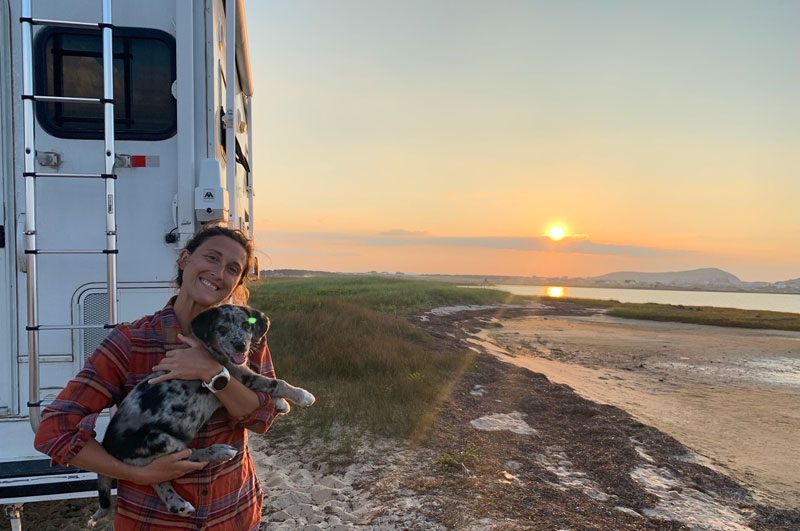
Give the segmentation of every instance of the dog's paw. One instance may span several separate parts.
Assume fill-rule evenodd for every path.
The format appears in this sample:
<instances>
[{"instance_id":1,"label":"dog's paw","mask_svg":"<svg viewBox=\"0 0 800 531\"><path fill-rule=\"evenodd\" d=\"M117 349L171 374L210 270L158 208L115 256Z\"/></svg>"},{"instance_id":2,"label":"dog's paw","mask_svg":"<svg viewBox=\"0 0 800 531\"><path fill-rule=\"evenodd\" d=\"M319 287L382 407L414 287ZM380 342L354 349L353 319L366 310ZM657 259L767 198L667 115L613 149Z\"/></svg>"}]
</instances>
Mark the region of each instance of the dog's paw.
<instances>
[{"instance_id":1,"label":"dog's paw","mask_svg":"<svg viewBox=\"0 0 800 531\"><path fill-rule=\"evenodd\" d=\"M190 503L183 500L176 500L175 503L168 505L168 510L173 514L177 514L183 516L187 516L195 512L195 507Z\"/></svg>"},{"instance_id":2,"label":"dog's paw","mask_svg":"<svg viewBox=\"0 0 800 531\"><path fill-rule=\"evenodd\" d=\"M288 402L281 398L274 398L274 404L276 409L279 414L285 414L289 412L291 408Z\"/></svg>"},{"instance_id":3,"label":"dog's paw","mask_svg":"<svg viewBox=\"0 0 800 531\"><path fill-rule=\"evenodd\" d=\"M300 389L300 394L298 402L297 400L298 405L306 407L313 405L315 401L314 395L305 390Z\"/></svg>"},{"instance_id":4,"label":"dog's paw","mask_svg":"<svg viewBox=\"0 0 800 531\"><path fill-rule=\"evenodd\" d=\"M209 460L217 462L226 461L231 459L237 454L237 450L234 446L223 444L215 444L208 448L209 452Z\"/></svg>"},{"instance_id":5,"label":"dog's paw","mask_svg":"<svg viewBox=\"0 0 800 531\"><path fill-rule=\"evenodd\" d=\"M106 510L100 507L93 515L87 523L87 527L91 529L95 528L98 522L105 518L106 514Z\"/></svg>"}]
</instances>

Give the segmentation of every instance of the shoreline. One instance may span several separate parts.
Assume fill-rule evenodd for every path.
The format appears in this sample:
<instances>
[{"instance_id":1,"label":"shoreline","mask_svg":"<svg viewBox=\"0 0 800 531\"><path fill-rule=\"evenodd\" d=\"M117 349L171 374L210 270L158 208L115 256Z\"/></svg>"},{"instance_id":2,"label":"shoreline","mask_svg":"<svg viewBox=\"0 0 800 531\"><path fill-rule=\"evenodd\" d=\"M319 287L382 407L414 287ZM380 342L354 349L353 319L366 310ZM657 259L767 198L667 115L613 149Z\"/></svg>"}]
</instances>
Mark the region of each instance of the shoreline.
<instances>
[{"instance_id":1,"label":"shoreline","mask_svg":"<svg viewBox=\"0 0 800 531\"><path fill-rule=\"evenodd\" d=\"M733 334L727 329L697 330L698 326L675 323L641 322L634 326L627 320L608 318L604 321L567 317L547 322L533 317L503 322L503 328L490 328L476 336L496 345L501 351L492 353L506 361L546 375L552 382L567 384L584 398L622 408L639 420L675 437L704 459L705 463L755 489L756 499L788 509L800 508L800 469L792 460L795 436L800 430L800 416L793 413L794 406L800 398L800 378L795 378L789 369L774 366L776 358L800 370L800 354L788 359L781 346L800 341L799 333L754 334L750 331ZM691 349L686 345L697 339L696 333L709 335L706 341ZM609 346L601 336L604 327L614 336ZM625 355L612 360L608 349L627 351ZM592 343L599 344L594 352L586 352ZM751 341L751 351L741 345L747 341ZM759 452L758 448L770 448L770 452ZM558 326L571 328L555 331Z\"/></svg>"}]
</instances>

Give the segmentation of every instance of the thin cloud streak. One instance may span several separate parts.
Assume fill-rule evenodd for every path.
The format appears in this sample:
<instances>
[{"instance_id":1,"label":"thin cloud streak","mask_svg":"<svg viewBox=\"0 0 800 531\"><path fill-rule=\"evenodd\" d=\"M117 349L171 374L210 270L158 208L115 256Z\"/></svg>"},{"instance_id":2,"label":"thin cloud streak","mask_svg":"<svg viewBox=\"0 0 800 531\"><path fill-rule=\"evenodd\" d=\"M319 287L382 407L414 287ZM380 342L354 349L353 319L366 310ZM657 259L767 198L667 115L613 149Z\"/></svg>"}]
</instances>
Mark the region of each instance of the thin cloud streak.
<instances>
[{"instance_id":1,"label":"thin cloud streak","mask_svg":"<svg viewBox=\"0 0 800 531\"><path fill-rule=\"evenodd\" d=\"M599 243L592 242L584 237L568 237L558 241L554 241L547 237L524 238L520 237L431 237L417 236L411 231L393 230L374 236L357 235L340 233L302 232L293 233L285 232L258 232L262 242L277 239L306 239L321 240L330 242L335 240L373 247L394 247L418 245L432 245L466 247L575 254L632 256L639 257L655 257L688 255L696 252L691 250ZM380 237L388 234L392 237Z\"/></svg>"},{"instance_id":2,"label":"thin cloud streak","mask_svg":"<svg viewBox=\"0 0 800 531\"><path fill-rule=\"evenodd\" d=\"M684 255L693 252L686 250L663 249L651 247L597 243L581 238L566 238L557 242L545 237L529 238L499 237L443 237L439 238L432 237L428 238L414 238L372 239L367 244L373 246L393 246L422 244L433 245L441 245L531 251L584 254L601 254L635 256L643 257Z\"/></svg>"}]
</instances>

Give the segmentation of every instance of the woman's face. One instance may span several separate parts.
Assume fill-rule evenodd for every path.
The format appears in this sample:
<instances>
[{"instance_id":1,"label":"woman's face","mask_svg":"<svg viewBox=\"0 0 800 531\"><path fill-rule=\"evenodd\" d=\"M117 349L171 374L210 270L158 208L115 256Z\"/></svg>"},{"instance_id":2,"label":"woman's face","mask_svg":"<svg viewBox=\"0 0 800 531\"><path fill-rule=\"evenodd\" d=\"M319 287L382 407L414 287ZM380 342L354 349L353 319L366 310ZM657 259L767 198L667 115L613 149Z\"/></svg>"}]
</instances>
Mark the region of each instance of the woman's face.
<instances>
[{"instance_id":1,"label":"woman's face","mask_svg":"<svg viewBox=\"0 0 800 531\"><path fill-rule=\"evenodd\" d=\"M195 302L205 307L214 306L228 299L238 284L246 265L247 252L241 244L226 236L218 235L209 238L191 253L186 250L182 251L179 262L179 266L182 271L182 285L180 291L183 296L188 296Z\"/></svg>"}]
</instances>

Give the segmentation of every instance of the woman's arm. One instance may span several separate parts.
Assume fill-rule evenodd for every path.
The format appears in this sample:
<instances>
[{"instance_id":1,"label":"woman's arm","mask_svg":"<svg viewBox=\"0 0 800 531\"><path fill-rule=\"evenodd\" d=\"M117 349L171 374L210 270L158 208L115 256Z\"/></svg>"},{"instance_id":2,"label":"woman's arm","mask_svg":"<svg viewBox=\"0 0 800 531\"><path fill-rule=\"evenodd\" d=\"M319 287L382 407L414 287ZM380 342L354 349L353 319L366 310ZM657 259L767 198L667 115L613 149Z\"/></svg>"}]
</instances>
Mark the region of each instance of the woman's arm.
<instances>
[{"instance_id":1,"label":"woman's arm","mask_svg":"<svg viewBox=\"0 0 800 531\"><path fill-rule=\"evenodd\" d=\"M230 416L247 429L263 434L269 429L277 414L272 398L266 393L253 391L233 378L226 387L214 395L220 400ZM179 339L190 347L169 351L159 364L153 367L153 371L169 371L164 375L151 379L150 384L172 379L199 380L207 381L220 372L222 366L212 358L197 340L178 335ZM266 337L249 352L249 366L258 373L271 378L275 378L271 357L266 345Z\"/></svg>"},{"instance_id":2,"label":"woman's arm","mask_svg":"<svg viewBox=\"0 0 800 531\"><path fill-rule=\"evenodd\" d=\"M178 334L178 338L190 347L168 351L160 363L153 367L153 371L168 371L168 373L150 380L151 384L173 379L209 381L222 370L222 365L212 358L198 340ZM250 415L260 406L260 400L256 392L248 388L236 379L231 379L227 386L215 394L231 416L236 417L245 417Z\"/></svg>"},{"instance_id":3,"label":"woman's arm","mask_svg":"<svg viewBox=\"0 0 800 531\"><path fill-rule=\"evenodd\" d=\"M95 352L90 356L82 370L69 382L54 401L43 410L41 423L36 434L34 442L36 449L51 457L54 462L66 466L84 447L90 440L95 442L95 424L102 411L122 399L131 347L129 333L126 325L120 325L109 333Z\"/></svg>"},{"instance_id":4,"label":"woman's arm","mask_svg":"<svg viewBox=\"0 0 800 531\"><path fill-rule=\"evenodd\" d=\"M199 462L188 461L187 458L193 453L190 449L160 457L144 467L139 467L127 464L110 455L94 438L89 438L82 449L69 461L70 464L82 469L118 479L144 485L158 483L178 478L188 473L201 469L207 465L207 461Z\"/></svg>"}]
</instances>

